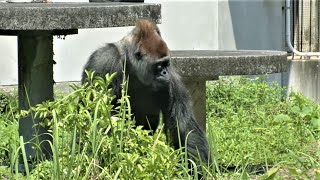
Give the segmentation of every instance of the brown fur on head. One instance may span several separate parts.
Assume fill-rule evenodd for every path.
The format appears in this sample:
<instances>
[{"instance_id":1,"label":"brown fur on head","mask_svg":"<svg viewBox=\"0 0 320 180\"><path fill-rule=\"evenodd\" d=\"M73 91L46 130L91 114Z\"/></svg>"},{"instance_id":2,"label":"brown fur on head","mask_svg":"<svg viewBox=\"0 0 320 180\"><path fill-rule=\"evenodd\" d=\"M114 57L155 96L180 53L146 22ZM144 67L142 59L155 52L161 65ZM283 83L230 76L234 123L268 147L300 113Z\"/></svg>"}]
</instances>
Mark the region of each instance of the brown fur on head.
<instances>
[{"instance_id":1,"label":"brown fur on head","mask_svg":"<svg viewBox=\"0 0 320 180\"><path fill-rule=\"evenodd\" d=\"M158 59L169 55L169 50L166 44L162 38L160 32L160 31L155 23L150 20L146 19L141 19L137 21L136 26L136 32L134 36L134 42L138 44L140 48L141 53L144 54L149 55L154 58Z\"/></svg>"}]
</instances>

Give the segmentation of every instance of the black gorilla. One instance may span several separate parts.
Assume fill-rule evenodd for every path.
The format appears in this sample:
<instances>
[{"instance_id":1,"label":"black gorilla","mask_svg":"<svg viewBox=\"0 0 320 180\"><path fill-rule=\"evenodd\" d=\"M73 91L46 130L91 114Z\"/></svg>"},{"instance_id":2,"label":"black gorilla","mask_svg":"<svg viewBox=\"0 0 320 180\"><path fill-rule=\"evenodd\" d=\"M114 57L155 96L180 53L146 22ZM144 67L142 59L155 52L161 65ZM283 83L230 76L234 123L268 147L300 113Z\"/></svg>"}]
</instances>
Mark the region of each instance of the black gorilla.
<instances>
[{"instance_id":1,"label":"black gorilla","mask_svg":"<svg viewBox=\"0 0 320 180\"><path fill-rule=\"evenodd\" d=\"M204 130L200 128L195 119L190 95L180 79L174 68L170 64L169 49L164 41L161 37L160 32L156 24L149 20L144 19L137 22L136 26L129 34L119 41L114 43L109 43L93 52L84 68L85 70L95 71L95 75L104 77L104 74L117 72L117 75L111 84L113 93L117 98L121 98L121 84L124 76L123 73L124 63L126 66L126 72L125 76L129 76L128 92L132 109L137 125L143 125L145 129L150 129L155 131L159 123L159 116L162 111L166 134L176 149L180 147L179 142L179 137L181 140L181 145L184 146L187 137L187 148L188 156L198 164L199 155L202 162L206 164L210 161L209 149ZM82 80L82 85L88 76L83 71ZM117 105L115 100L114 105Z\"/></svg>"}]
</instances>

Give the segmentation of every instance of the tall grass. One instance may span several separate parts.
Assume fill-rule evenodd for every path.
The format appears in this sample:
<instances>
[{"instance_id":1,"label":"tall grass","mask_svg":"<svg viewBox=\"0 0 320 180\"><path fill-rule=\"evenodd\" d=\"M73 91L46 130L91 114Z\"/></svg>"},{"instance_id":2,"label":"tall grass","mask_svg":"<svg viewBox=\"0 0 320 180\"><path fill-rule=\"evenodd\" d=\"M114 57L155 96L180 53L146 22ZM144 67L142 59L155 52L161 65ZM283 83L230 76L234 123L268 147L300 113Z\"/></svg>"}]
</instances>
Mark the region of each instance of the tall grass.
<instances>
[{"instance_id":1,"label":"tall grass","mask_svg":"<svg viewBox=\"0 0 320 180\"><path fill-rule=\"evenodd\" d=\"M87 84L83 86L79 86L73 85L74 92L52 102L45 102L34 107L29 110L27 115L32 114L37 118L44 119L42 126L49 126L53 139L51 146L53 154L53 160L38 161L30 172L26 168L26 177L32 179L131 179L145 179L154 178L167 179L188 177L184 171L189 171L189 169L183 169L179 165L185 154L176 149L176 151L166 144L165 138L160 128L153 136L150 136L150 131L142 130L142 127L135 127L134 120L132 120L129 98L125 90L122 93L122 97L118 100L119 106L115 110L111 104L113 97L108 86L114 75L107 75L103 78L99 77L95 78L92 73L88 73L89 80ZM19 151L19 154L25 155L25 151ZM124 90L127 82L123 82ZM14 162L14 167L18 162ZM20 145L24 145L22 141Z\"/></svg>"},{"instance_id":2,"label":"tall grass","mask_svg":"<svg viewBox=\"0 0 320 180\"><path fill-rule=\"evenodd\" d=\"M175 150L167 144L163 131L163 125L152 135L141 127L137 127L131 114L130 99L125 91L127 83L123 82L122 98L117 102L121 105L115 109L111 104L113 97L108 86L114 75L107 75L103 78L94 78L94 74L88 72L89 82L83 86L72 85L73 92L51 102L44 102L19 115L17 110L16 97L5 108L5 112L0 114L0 161L4 166L0 166L0 178L21 179L183 179L197 179L197 175L191 176L191 172L195 173L199 169L189 169L187 156L184 149ZM250 79L242 78L224 78L207 84L207 133L213 157L213 164L210 168L200 167L206 170L204 176L208 179L272 179L282 177L295 178L299 177L313 179L320 176L320 167L319 140L320 134L319 105L298 94L292 94L288 99L283 96L284 89L275 84L271 85L265 83L264 78ZM25 155L23 148L24 141L18 136L18 117L30 114L45 121L38 125L49 126L53 138L52 145L53 159L35 161L31 169L27 170L22 174L18 172L20 166L18 158ZM266 168L262 174L256 174L255 164Z\"/></svg>"}]
</instances>

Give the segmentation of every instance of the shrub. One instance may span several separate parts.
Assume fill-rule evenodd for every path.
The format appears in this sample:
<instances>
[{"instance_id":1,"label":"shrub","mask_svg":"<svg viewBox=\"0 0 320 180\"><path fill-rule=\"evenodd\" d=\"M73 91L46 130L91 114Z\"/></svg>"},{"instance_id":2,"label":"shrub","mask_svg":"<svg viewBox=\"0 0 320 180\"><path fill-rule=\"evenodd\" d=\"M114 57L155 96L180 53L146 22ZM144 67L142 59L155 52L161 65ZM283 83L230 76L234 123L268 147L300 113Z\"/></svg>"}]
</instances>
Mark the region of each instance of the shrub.
<instances>
[{"instance_id":1,"label":"shrub","mask_svg":"<svg viewBox=\"0 0 320 180\"><path fill-rule=\"evenodd\" d=\"M184 171L182 171L183 166L179 164L184 154L174 150L164 142L164 137L161 133L161 129L151 137L151 132L135 126L134 120L132 120L129 98L124 90L122 93L122 98L118 100L119 106L114 111L111 102L114 98L111 94L111 90L108 86L114 75L107 75L103 78L99 77L93 79L93 73L88 74L89 82L82 86L73 85L74 92L60 99L50 102L46 102L38 105L30 109L29 113L46 120L40 125L49 126L53 136L52 150L53 152L53 161L44 161L37 164L31 173L31 178L50 179L77 179L82 178L86 179L90 178L107 179L111 178L130 179L140 179L151 178L170 179L174 177L181 177ZM126 87L126 82L124 82L122 87Z\"/></svg>"}]
</instances>

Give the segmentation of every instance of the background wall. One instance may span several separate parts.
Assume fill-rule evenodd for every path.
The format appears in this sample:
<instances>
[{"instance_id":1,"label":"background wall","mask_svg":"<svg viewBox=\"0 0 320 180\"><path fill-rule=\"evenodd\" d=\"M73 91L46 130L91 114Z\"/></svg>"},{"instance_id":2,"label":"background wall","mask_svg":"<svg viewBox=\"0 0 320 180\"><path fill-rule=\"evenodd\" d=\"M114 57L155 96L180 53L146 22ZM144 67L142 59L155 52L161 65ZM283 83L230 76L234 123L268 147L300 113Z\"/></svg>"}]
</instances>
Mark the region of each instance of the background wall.
<instances>
[{"instance_id":1,"label":"background wall","mask_svg":"<svg viewBox=\"0 0 320 180\"><path fill-rule=\"evenodd\" d=\"M284 50L284 19L282 7L284 1L276 0L209 0L205 1L197 0L145 0L146 3L162 3L162 24L159 25L163 37L171 50L184 49L210 49L214 50L247 49L267 49ZM54 78L56 82L67 81L80 81L82 68L90 54L94 50L105 43L117 41L131 30L133 27L122 27L120 28L94 29L89 29L79 30L79 34L66 36L65 40L54 38L54 59L57 63L54 67ZM0 85L4 85L17 84L17 42L16 37L10 37L0 36Z\"/></svg>"},{"instance_id":2,"label":"background wall","mask_svg":"<svg viewBox=\"0 0 320 180\"><path fill-rule=\"evenodd\" d=\"M244 49L259 50L263 49L270 50L284 50L285 43L284 28L285 26L284 11L283 7L285 2L281 0L219 0L219 19L218 23L219 37L219 49L223 50L226 49Z\"/></svg>"}]
</instances>

